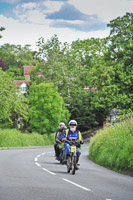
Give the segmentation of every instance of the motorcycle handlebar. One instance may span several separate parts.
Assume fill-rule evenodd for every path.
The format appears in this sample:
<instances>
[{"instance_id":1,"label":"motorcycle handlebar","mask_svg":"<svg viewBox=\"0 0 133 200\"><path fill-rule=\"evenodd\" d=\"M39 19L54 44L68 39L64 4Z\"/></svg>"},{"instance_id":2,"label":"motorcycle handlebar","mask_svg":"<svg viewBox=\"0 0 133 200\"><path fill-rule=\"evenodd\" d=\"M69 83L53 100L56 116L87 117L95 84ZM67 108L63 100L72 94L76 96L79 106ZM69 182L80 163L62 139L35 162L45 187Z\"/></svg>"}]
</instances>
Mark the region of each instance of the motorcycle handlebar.
<instances>
[{"instance_id":1,"label":"motorcycle handlebar","mask_svg":"<svg viewBox=\"0 0 133 200\"><path fill-rule=\"evenodd\" d=\"M65 141L69 143L71 145L76 145L77 147L77 143L79 146L79 143L80 145L79 140L73 140L75 141L69 140L66 139Z\"/></svg>"},{"instance_id":2,"label":"motorcycle handlebar","mask_svg":"<svg viewBox=\"0 0 133 200\"><path fill-rule=\"evenodd\" d=\"M56 142L60 144L62 143L60 140L56 139Z\"/></svg>"}]
</instances>

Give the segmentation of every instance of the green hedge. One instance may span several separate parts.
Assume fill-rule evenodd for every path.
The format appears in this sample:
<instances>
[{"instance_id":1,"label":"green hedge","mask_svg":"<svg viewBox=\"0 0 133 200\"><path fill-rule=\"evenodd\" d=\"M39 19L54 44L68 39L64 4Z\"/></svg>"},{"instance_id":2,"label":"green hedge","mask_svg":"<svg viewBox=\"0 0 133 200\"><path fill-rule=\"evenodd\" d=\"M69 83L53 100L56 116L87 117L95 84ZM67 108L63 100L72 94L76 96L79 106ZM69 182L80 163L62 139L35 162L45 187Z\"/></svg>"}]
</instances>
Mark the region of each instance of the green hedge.
<instances>
[{"instance_id":1,"label":"green hedge","mask_svg":"<svg viewBox=\"0 0 133 200\"><path fill-rule=\"evenodd\" d=\"M41 135L37 133L23 133L15 129L0 129L0 147L18 147L35 146L44 146L53 145L54 143L55 133L48 135L47 134Z\"/></svg>"},{"instance_id":2,"label":"green hedge","mask_svg":"<svg viewBox=\"0 0 133 200\"><path fill-rule=\"evenodd\" d=\"M133 118L131 119L130 119L114 125L114 126L107 127L97 132L97 134L92 138L91 139L89 149L89 157L97 163L104 166L108 167L116 171L133 174Z\"/></svg>"}]
</instances>

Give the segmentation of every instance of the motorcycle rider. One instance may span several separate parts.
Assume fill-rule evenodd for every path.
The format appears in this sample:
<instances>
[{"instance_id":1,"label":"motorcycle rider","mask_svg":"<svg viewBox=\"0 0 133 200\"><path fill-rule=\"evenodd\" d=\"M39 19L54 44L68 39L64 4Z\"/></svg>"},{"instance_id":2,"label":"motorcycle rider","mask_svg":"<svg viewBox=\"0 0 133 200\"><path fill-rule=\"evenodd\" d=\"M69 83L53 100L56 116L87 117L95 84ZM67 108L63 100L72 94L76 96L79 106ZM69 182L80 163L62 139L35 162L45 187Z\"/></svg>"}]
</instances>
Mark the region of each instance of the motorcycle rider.
<instances>
[{"instance_id":1,"label":"motorcycle rider","mask_svg":"<svg viewBox=\"0 0 133 200\"><path fill-rule=\"evenodd\" d=\"M79 145L77 147L77 163L78 163L80 155L81 155L81 150L80 152L81 146L81 144L85 143L83 142L83 138L80 131L77 130L77 121L75 120L70 120L69 123L69 129L67 129L64 135L64 139L66 136L67 140L76 139L79 141ZM70 145L66 142L68 141L65 142L64 157L64 163L66 163L67 157L67 155L69 152ZM78 167L77 168L78 170Z\"/></svg>"},{"instance_id":2,"label":"motorcycle rider","mask_svg":"<svg viewBox=\"0 0 133 200\"><path fill-rule=\"evenodd\" d=\"M59 150L59 146L58 139L62 133L63 129L63 127L66 125L62 122L60 122L59 125L59 127L57 131L56 130L55 139L55 146L54 144L55 155L58 160L59 157L59 152L60 154Z\"/></svg>"},{"instance_id":3,"label":"motorcycle rider","mask_svg":"<svg viewBox=\"0 0 133 200\"><path fill-rule=\"evenodd\" d=\"M67 128L68 127L64 126L63 125L62 132L59 132L61 133L57 136L57 140L62 143L58 144L57 148L59 148L59 153L60 151L59 156L59 161L61 159L62 155L61 156L62 153L65 154L63 153L65 140L61 138L64 137L64 134L67 129Z\"/></svg>"}]
</instances>

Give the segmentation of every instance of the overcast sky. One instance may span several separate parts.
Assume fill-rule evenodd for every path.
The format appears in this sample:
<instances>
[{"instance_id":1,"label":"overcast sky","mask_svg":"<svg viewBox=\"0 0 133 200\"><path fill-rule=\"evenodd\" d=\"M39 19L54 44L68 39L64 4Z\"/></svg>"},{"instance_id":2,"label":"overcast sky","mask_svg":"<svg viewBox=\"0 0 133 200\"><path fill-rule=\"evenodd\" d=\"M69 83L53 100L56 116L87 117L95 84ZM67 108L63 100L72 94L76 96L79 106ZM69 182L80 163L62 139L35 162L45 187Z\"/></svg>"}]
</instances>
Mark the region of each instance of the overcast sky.
<instances>
[{"instance_id":1,"label":"overcast sky","mask_svg":"<svg viewBox=\"0 0 133 200\"><path fill-rule=\"evenodd\" d=\"M110 30L107 27L107 23L119 16L122 16L126 14L126 12L133 12L133 0L0 0L0 27L5 27L7 30L0 32L3 37L0 40L0 46L6 43L18 45L19 44L23 46L29 43L35 50L36 43L41 36L46 40L51 38L55 34L59 37L60 42L66 42L70 43L78 39L85 39L93 37L99 38L103 38L109 35Z\"/></svg>"}]
</instances>

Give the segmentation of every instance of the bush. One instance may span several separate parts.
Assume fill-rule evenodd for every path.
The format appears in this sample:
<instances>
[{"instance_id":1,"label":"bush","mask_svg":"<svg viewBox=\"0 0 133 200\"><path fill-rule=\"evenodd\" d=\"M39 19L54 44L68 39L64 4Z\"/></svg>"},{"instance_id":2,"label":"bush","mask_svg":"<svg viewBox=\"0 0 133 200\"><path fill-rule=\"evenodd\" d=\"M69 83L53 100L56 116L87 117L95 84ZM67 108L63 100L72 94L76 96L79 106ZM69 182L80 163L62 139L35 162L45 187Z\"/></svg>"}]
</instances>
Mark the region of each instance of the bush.
<instances>
[{"instance_id":1,"label":"bush","mask_svg":"<svg viewBox=\"0 0 133 200\"><path fill-rule=\"evenodd\" d=\"M89 148L89 158L97 162L97 163L115 170L120 171L126 172L133 173L133 124L133 118L126 120L113 126L104 128L104 129L97 132L97 133L91 140Z\"/></svg>"},{"instance_id":2,"label":"bush","mask_svg":"<svg viewBox=\"0 0 133 200\"><path fill-rule=\"evenodd\" d=\"M35 146L42 146L53 145L54 143L54 139L53 141L54 135L55 134L50 134L50 136L46 135L48 134L42 135L41 135L37 133L31 133L33 134L26 133L22 133L19 131L15 129L1 129L0 132L0 147L18 147Z\"/></svg>"}]
</instances>

